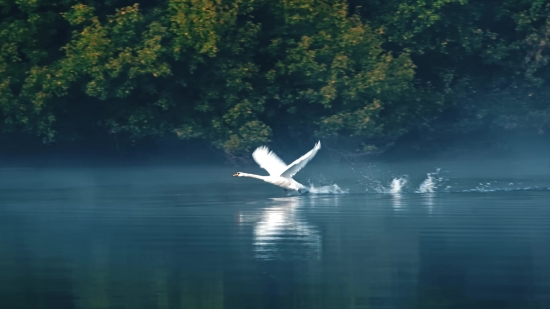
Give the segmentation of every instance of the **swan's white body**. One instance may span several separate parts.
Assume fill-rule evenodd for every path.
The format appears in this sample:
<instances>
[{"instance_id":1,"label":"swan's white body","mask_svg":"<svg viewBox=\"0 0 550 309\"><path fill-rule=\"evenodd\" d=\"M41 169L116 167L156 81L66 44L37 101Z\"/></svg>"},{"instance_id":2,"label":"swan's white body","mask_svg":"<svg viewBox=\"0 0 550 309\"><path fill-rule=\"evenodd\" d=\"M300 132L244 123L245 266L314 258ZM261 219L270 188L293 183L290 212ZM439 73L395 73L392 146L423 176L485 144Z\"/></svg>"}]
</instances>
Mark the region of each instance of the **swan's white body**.
<instances>
[{"instance_id":1,"label":"swan's white body","mask_svg":"<svg viewBox=\"0 0 550 309\"><path fill-rule=\"evenodd\" d=\"M269 173L269 176L263 176L239 172L234 174L234 176L241 177L247 177L259 179L272 184L283 188L287 190L294 190L299 192L300 194L308 192L307 188L293 179L291 178L308 163L317 153L321 146L319 141L314 147L313 149L287 166L275 153L271 151L265 146L258 147L252 154L253 159L264 169Z\"/></svg>"}]
</instances>

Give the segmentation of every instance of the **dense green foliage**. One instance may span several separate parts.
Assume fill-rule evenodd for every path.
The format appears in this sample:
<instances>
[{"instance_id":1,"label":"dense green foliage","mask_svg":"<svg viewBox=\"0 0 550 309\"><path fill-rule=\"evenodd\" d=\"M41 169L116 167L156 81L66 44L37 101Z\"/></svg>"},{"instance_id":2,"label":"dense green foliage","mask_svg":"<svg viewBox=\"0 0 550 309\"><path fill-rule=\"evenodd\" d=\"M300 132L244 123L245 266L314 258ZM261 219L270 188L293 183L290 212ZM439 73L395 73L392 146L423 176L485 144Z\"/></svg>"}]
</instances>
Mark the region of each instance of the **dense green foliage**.
<instances>
[{"instance_id":1,"label":"dense green foliage","mask_svg":"<svg viewBox=\"0 0 550 309\"><path fill-rule=\"evenodd\" d=\"M347 0L171 0L138 2L110 0L105 2L69 0L43 1L0 0L0 130L5 137L37 136L44 142L85 139L94 134L104 134L128 141L174 135L184 139L201 138L235 156L279 136L290 137L299 134L324 138L352 138L363 150L390 143L403 134L420 131L424 136L474 132L478 130L528 130L542 134L550 125L550 110L548 89L550 45L550 1L542 0Z\"/></svg>"}]
</instances>

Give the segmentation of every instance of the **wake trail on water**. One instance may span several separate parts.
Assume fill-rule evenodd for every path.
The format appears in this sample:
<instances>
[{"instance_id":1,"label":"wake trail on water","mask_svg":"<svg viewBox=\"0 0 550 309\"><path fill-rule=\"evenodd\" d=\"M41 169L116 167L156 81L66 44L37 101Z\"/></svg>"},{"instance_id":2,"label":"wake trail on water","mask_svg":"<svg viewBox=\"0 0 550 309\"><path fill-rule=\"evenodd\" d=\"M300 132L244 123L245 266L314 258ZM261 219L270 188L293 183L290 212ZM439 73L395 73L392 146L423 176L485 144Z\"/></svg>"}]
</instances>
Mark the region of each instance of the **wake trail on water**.
<instances>
[{"instance_id":1,"label":"wake trail on water","mask_svg":"<svg viewBox=\"0 0 550 309\"><path fill-rule=\"evenodd\" d=\"M481 184L479 185L482 185L472 189L467 189L456 192L465 192L463 193L470 192L503 192L524 191L550 191L550 187L543 186L539 186L517 187L496 187L498 188L485 187Z\"/></svg>"},{"instance_id":2,"label":"wake trail on water","mask_svg":"<svg viewBox=\"0 0 550 309\"><path fill-rule=\"evenodd\" d=\"M407 175L394 177L384 185L382 181L374 180L372 184L367 187L366 191L384 194L417 193L421 194L426 193L442 192L449 193L459 193L478 192L482 193L489 192L502 192L525 191L550 191L550 187L546 186L526 186L521 183L494 181L483 182L479 183L472 188L464 188L465 184L459 185L459 184L452 186L447 184L453 179L442 177L439 168L434 172L427 173L425 178L416 186L412 184L412 182Z\"/></svg>"},{"instance_id":3,"label":"wake trail on water","mask_svg":"<svg viewBox=\"0 0 550 309\"><path fill-rule=\"evenodd\" d=\"M490 180L479 182L473 182L466 178L451 178L443 176L440 167L434 171L426 173L424 177L416 177L412 178L405 174L384 179L377 179L365 174L361 176L366 178L368 182L366 183L359 180L354 184L347 183L342 187L335 183L328 185L316 185L312 182L330 183L331 181L319 174L314 181L310 178L307 188L310 194L323 194L334 195L356 193L362 193L391 194L395 195L404 193L409 194L448 193L470 193L477 192L481 193L498 192L529 191L550 191L550 186L545 184L541 186L541 182L536 179L526 179L510 181L501 180ZM356 179L349 179L353 182Z\"/></svg>"}]
</instances>

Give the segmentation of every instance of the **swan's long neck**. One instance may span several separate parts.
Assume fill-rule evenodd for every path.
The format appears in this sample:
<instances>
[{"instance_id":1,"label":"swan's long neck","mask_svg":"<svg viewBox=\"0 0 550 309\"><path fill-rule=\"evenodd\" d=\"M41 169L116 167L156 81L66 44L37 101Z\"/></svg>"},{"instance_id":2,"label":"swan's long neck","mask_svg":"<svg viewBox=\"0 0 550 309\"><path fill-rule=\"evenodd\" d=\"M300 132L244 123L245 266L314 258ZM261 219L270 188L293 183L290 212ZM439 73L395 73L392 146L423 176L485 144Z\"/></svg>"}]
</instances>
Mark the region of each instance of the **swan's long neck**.
<instances>
[{"instance_id":1,"label":"swan's long neck","mask_svg":"<svg viewBox=\"0 0 550 309\"><path fill-rule=\"evenodd\" d=\"M256 175L254 174L244 173L240 173L241 176L244 177L254 178L262 180L265 180L265 176Z\"/></svg>"}]
</instances>

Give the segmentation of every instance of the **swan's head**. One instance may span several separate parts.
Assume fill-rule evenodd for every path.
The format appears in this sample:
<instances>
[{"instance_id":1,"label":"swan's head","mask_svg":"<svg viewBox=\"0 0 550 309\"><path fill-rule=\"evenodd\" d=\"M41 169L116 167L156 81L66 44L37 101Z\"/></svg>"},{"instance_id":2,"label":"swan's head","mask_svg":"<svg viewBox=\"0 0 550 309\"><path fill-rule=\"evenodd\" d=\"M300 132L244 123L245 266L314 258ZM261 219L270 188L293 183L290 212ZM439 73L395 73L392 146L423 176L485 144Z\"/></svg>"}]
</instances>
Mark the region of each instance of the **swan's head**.
<instances>
[{"instance_id":1,"label":"swan's head","mask_svg":"<svg viewBox=\"0 0 550 309\"><path fill-rule=\"evenodd\" d=\"M233 176L238 177L242 177L242 173L240 172L235 173Z\"/></svg>"}]
</instances>

